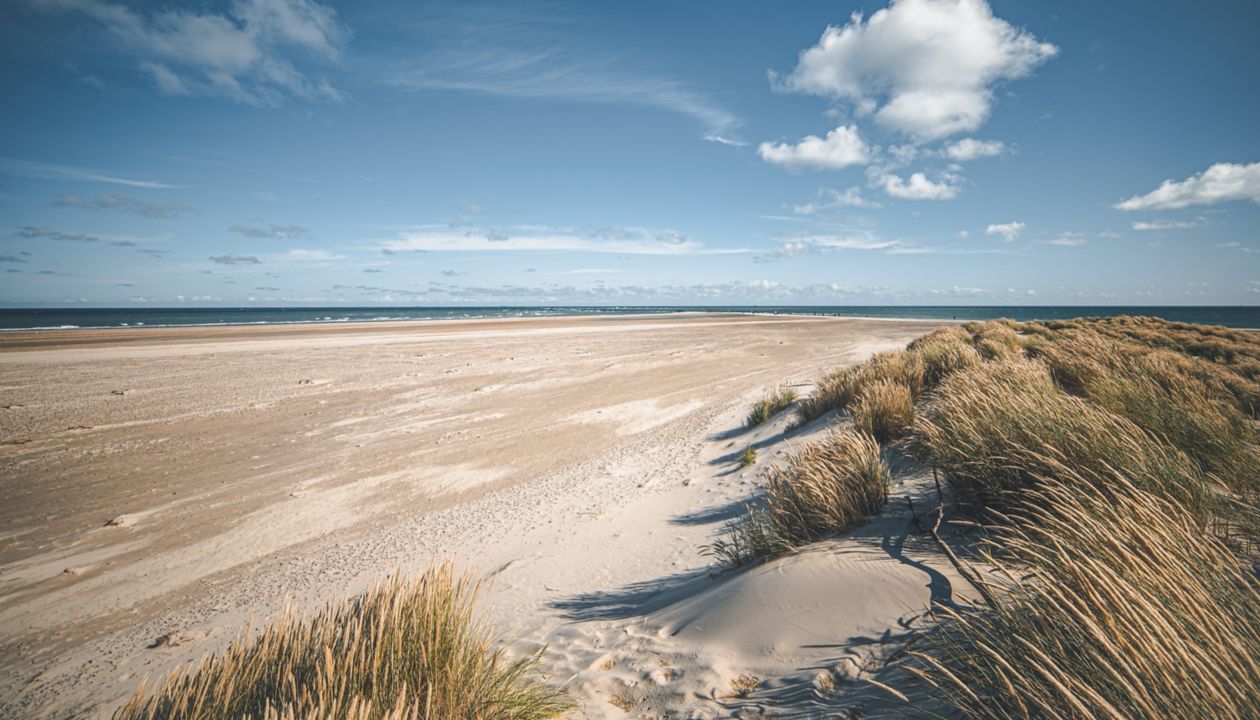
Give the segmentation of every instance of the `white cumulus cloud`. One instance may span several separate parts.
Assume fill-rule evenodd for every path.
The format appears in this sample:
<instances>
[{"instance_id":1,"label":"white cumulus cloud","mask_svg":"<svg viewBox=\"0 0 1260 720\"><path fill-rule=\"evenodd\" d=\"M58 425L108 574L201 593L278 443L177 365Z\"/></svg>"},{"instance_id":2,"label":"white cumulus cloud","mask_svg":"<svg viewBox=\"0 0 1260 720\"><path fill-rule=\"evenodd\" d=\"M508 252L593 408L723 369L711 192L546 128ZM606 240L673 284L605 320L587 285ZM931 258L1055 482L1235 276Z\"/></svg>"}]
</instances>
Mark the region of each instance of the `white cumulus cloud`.
<instances>
[{"instance_id":1,"label":"white cumulus cloud","mask_svg":"<svg viewBox=\"0 0 1260 720\"><path fill-rule=\"evenodd\" d=\"M999 235L1005 242L1011 242L1017 239L1026 226L1023 222L1014 221L1014 222L994 224L987 225L986 234L991 235Z\"/></svg>"},{"instance_id":2,"label":"white cumulus cloud","mask_svg":"<svg viewBox=\"0 0 1260 720\"><path fill-rule=\"evenodd\" d=\"M1135 195L1115 205L1120 210L1176 209L1194 205L1209 205L1232 200L1249 200L1260 204L1260 162L1248 164L1218 163L1212 165L1204 171L1179 182L1169 179L1164 181L1153 191L1144 195Z\"/></svg>"},{"instance_id":3,"label":"white cumulus cloud","mask_svg":"<svg viewBox=\"0 0 1260 720\"><path fill-rule=\"evenodd\" d=\"M840 126L827 133L825 138L809 135L797 143L779 143L763 142L758 149L760 156L768 162L793 168L837 169L852 165L869 162L870 148L861 138L856 126Z\"/></svg>"},{"instance_id":4,"label":"white cumulus cloud","mask_svg":"<svg viewBox=\"0 0 1260 720\"><path fill-rule=\"evenodd\" d=\"M1023 77L1059 52L1056 47L993 15L985 0L894 0L891 5L866 18L856 12L844 27L828 26L817 44L801 52L796 68L778 84L779 88L851 102L859 115L872 114L878 123L924 142L978 129L988 117L994 102L994 89L999 83Z\"/></svg>"},{"instance_id":5,"label":"white cumulus cloud","mask_svg":"<svg viewBox=\"0 0 1260 720\"><path fill-rule=\"evenodd\" d=\"M943 200L955 198L961 190L959 177L952 174L945 174L937 181L930 180L923 172L916 172L904 179L896 174L884 174L878 178L878 184L889 196L902 199L923 200Z\"/></svg>"},{"instance_id":6,"label":"white cumulus cloud","mask_svg":"<svg viewBox=\"0 0 1260 720\"><path fill-rule=\"evenodd\" d=\"M965 138L944 147L944 153L947 157L960 162L999 155L1007 150L1003 142L994 140L979 140L972 138Z\"/></svg>"}]
</instances>

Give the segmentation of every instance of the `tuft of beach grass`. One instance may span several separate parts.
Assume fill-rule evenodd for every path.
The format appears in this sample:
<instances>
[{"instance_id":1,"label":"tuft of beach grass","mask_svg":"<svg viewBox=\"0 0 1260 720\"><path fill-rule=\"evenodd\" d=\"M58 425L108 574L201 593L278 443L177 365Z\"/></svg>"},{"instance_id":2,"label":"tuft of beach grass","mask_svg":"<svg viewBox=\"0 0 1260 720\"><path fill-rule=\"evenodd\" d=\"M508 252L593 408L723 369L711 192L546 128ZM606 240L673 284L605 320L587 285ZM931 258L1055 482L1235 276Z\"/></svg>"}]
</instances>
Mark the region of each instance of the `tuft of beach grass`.
<instances>
[{"instance_id":1,"label":"tuft of beach grass","mask_svg":"<svg viewBox=\"0 0 1260 720\"><path fill-rule=\"evenodd\" d=\"M745 426L750 428L758 426L767 422L779 413L789 407L798 398L795 390L785 385L781 385L765 392L762 398L755 402L745 421Z\"/></svg>"},{"instance_id":2,"label":"tuft of beach grass","mask_svg":"<svg viewBox=\"0 0 1260 720\"><path fill-rule=\"evenodd\" d=\"M444 564L411 581L392 576L358 597L330 604L306 620L291 614L252 637L241 637L222 652L206 659L194 668L177 671L155 686L142 685L114 715L115 720L207 720L225 718L332 718L350 720L536 720L560 716L572 705L565 694L536 678L537 655L511 660L490 632L473 614L479 584Z\"/></svg>"},{"instance_id":3,"label":"tuft of beach grass","mask_svg":"<svg viewBox=\"0 0 1260 720\"><path fill-rule=\"evenodd\" d=\"M762 504L748 509L745 515L726 525L720 535L706 550L726 565L739 566L767 559L813 541L854 527L880 511L887 501L889 472L881 457L878 442L866 433L842 431L830 433L822 439L805 445L781 466L770 465L763 471Z\"/></svg>"},{"instance_id":4,"label":"tuft of beach grass","mask_svg":"<svg viewBox=\"0 0 1260 720\"><path fill-rule=\"evenodd\" d=\"M914 419L914 404L910 389L901 383L888 380L878 380L867 384L859 391L852 405L852 415L855 428L870 435L881 444L900 438L909 431Z\"/></svg>"}]
</instances>

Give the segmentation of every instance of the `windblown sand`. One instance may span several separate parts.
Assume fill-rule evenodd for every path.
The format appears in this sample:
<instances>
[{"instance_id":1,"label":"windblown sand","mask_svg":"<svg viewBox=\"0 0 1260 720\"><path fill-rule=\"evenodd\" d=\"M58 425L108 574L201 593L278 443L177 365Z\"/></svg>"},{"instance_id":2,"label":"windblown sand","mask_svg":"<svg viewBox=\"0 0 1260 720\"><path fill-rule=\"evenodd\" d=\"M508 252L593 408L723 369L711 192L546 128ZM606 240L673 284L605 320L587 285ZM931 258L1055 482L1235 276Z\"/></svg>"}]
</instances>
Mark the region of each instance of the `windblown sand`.
<instances>
[{"instance_id":1,"label":"windblown sand","mask_svg":"<svg viewBox=\"0 0 1260 720\"><path fill-rule=\"evenodd\" d=\"M488 580L482 613L523 650L546 645L543 669L580 701L574 717L721 717L838 707L829 694L851 703L867 692L852 682L959 582L911 529L901 504L847 537L747 572L721 575L700 549L752 493L757 467L738 470L736 455L752 444L764 465L818 430L786 431L787 417L751 432L740 428L745 413L764 388L786 381L804 391L818 372L903 344L940 323L819 318L685 314L681 315L377 324L10 333L0 341L0 717L106 716L142 680L214 651L247 627L274 619L287 603L301 611L360 590L394 570L416 574L434 561L450 560Z\"/></svg>"}]
</instances>

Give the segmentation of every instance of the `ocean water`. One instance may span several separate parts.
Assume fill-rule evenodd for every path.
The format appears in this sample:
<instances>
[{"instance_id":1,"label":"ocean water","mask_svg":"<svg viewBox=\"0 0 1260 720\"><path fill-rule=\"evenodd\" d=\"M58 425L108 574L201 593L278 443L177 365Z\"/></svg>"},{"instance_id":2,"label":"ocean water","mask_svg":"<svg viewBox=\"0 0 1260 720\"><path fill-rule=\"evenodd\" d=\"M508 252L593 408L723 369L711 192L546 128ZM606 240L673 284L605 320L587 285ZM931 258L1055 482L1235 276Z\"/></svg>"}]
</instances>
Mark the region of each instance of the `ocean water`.
<instances>
[{"instance_id":1,"label":"ocean water","mask_svg":"<svg viewBox=\"0 0 1260 720\"><path fill-rule=\"evenodd\" d=\"M131 327L201 326L300 323L321 323L559 316L589 316L693 311L823 315L854 317L983 320L1005 317L1020 321L1062 319L1089 316L1137 315L1159 317L1174 321L1260 330L1260 307L1250 306L669 306L637 307L317 307L173 308L84 308L0 309L0 330Z\"/></svg>"}]
</instances>

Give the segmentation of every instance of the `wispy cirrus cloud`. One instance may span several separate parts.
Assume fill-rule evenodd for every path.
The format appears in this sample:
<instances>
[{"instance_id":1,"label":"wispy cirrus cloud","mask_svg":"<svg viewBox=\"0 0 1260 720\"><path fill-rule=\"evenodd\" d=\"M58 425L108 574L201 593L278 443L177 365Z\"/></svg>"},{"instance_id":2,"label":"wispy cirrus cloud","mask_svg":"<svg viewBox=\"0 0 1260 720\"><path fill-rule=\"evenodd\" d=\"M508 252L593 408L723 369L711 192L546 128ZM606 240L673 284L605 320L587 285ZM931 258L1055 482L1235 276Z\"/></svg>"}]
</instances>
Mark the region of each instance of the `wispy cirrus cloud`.
<instances>
[{"instance_id":1,"label":"wispy cirrus cloud","mask_svg":"<svg viewBox=\"0 0 1260 720\"><path fill-rule=\"evenodd\" d=\"M92 243L97 242L101 239L96 236L77 233L66 233L47 227L21 226L13 233L18 237L26 239L32 239L49 240L63 242L71 242Z\"/></svg>"},{"instance_id":2,"label":"wispy cirrus cloud","mask_svg":"<svg viewBox=\"0 0 1260 720\"><path fill-rule=\"evenodd\" d=\"M1218 243L1213 246L1222 249L1231 250L1247 254L1252 254L1260 252L1253 248L1237 241L1230 241L1232 242Z\"/></svg>"},{"instance_id":3,"label":"wispy cirrus cloud","mask_svg":"<svg viewBox=\"0 0 1260 720\"><path fill-rule=\"evenodd\" d=\"M428 49L404 63L391 62L384 76L387 84L417 91L447 91L479 93L507 97L657 108L691 117L702 126L704 140L738 147L746 143L735 133L743 121L703 91L656 68L645 66L642 54L618 48L592 28L581 27L578 17L560 21L551 13L521 9L464 7L446 11L413 28L419 45ZM600 42L581 42L582 37L598 37Z\"/></svg>"},{"instance_id":4,"label":"wispy cirrus cloud","mask_svg":"<svg viewBox=\"0 0 1260 720\"><path fill-rule=\"evenodd\" d=\"M1069 232L1063 232L1048 240L1044 241L1044 244L1065 247L1077 247L1087 245L1087 240L1082 232Z\"/></svg>"},{"instance_id":5,"label":"wispy cirrus cloud","mask_svg":"<svg viewBox=\"0 0 1260 720\"><path fill-rule=\"evenodd\" d=\"M166 219L181 216L195 211L193 207L180 203L150 203L128 196L113 194L100 195L92 201L74 194L62 193L54 204L58 206L94 210L114 210L152 219Z\"/></svg>"},{"instance_id":6,"label":"wispy cirrus cloud","mask_svg":"<svg viewBox=\"0 0 1260 720\"><path fill-rule=\"evenodd\" d=\"M152 189L175 189L181 186L150 180L119 177L111 173L80 167L8 158L0 158L0 174L22 177L42 179L64 179L112 184L130 187Z\"/></svg>"},{"instance_id":7,"label":"wispy cirrus cloud","mask_svg":"<svg viewBox=\"0 0 1260 720\"><path fill-rule=\"evenodd\" d=\"M843 250L873 251L894 254L921 254L933 251L916 244L898 240L883 239L869 233L857 232L853 233L803 235L783 241L779 247L770 253L756 257L756 262L766 262L804 255Z\"/></svg>"},{"instance_id":8,"label":"wispy cirrus cloud","mask_svg":"<svg viewBox=\"0 0 1260 720\"><path fill-rule=\"evenodd\" d=\"M1206 217L1199 217L1193 220L1187 221L1157 220L1158 221L1136 221L1131 224L1132 229L1136 231L1160 231L1190 229L1202 227L1208 225Z\"/></svg>"},{"instance_id":9,"label":"wispy cirrus cloud","mask_svg":"<svg viewBox=\"0 0 1260 720\"><path fill-rule=\"evenodd\" d=\"M324 79L312 79L297 68L291 49L300 49L302 58L315 58L328 62L336 62L349 35L332 8L315 0L239 0L228 5L224 12L186 8L134 9L128 5L100 0L34 0L35 7L50 12L70 14L91 21L124 51L136 57L138 65L161 93L172 95L215 95L254 105L277 105L291 97L340 101L342 95Z\"/></svg>"},{"instance_id":10,"label":"wispy cirrus cloud","mask_svg":"<svg viewBox=\"0 0 1260 720\"><path fill-rule=\"evenodd\" d=\"M855 208L878 209L882 207L881 203L865 198L861 193L861 187L853 186L843 191L829 188L820 188L815 194L814 199L806 203L795 205L791 208L796 215L813 215L823 211L840 208Z\"/></svg>"}]
</instances>

